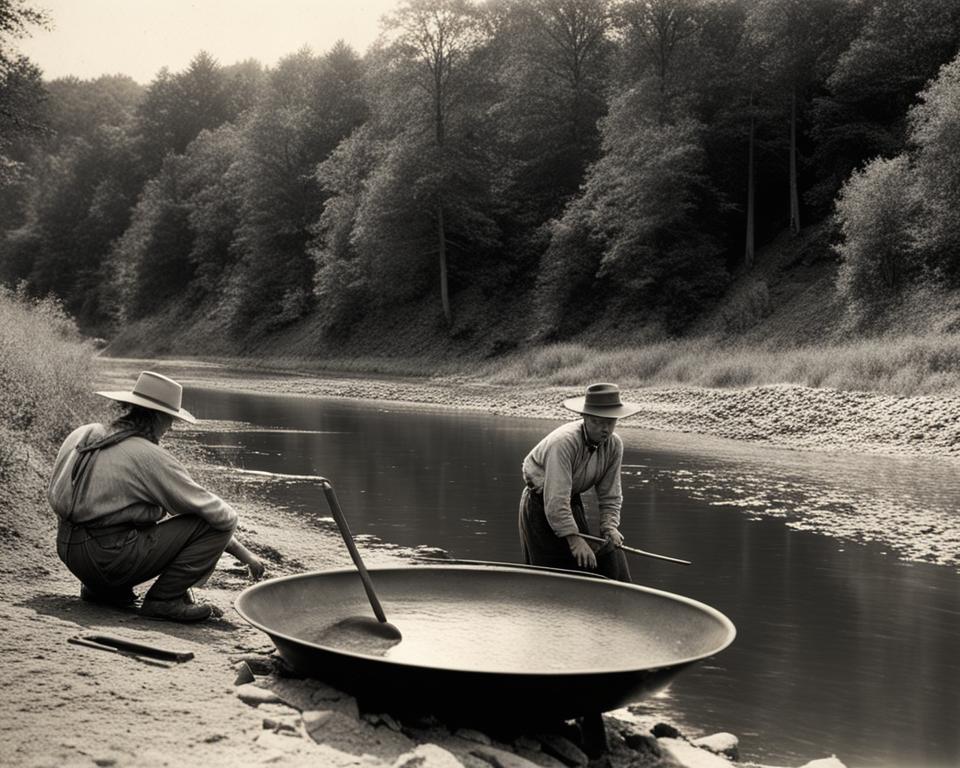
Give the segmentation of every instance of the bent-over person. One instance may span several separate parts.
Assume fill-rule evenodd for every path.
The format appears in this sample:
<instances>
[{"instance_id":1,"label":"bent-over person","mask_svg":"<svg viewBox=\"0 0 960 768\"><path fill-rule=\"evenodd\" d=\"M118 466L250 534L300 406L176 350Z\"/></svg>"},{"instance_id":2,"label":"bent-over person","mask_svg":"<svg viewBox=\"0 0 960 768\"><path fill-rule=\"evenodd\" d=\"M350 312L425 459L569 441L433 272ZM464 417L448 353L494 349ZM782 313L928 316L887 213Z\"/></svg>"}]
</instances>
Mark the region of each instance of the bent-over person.
<instances>
[{"instance_id":1,"label":"bent-over person","mask_svg":"<svg viewBox=\"0 0 960 768\"><path fill-rule=\"evenodd\" d=\"M144 597L139 613L148 617L188 622L205 620L215 612L210 605L195 602L189 588L205 583L225 549L246 564L253 580L263 576L264 564L234 537L239 515L226 501L197 484L179 461L158 444L176 418L194 424L197 418L181 407L182 385L160 374L143 371L132 391L96 392L102 396L129 406L125 413L108 425L97 423L80 426L67 437L57 454L47 498L59 518L57 551L60 558L81 583L81 599L116 606L133 605L138 597L132 588L157 576Z\"/></svg>"},{"instance_id":2,"label":"bent-over person","mask_svg":"<svg viewBox=\"0 0 960 768\"><path fill-rule=\"evenodd\" d=\"M561 425L541 440L523 460L522 471L525 486L519 507L519 526L524 559L527 564L577 570L595 570L603 575L625 582L631 581L629 569L622 549L623 537L619 530L622 495L620 475L623 452L622 440L615 432L618 419L629 416L639 410L639 405L621 402L619 389L616 384L598 383L587 387L585 396L565 400L563 406L581 415L582 419ZM595 551L579 533L590 534L581 494L595 488L599 506L599 534L607 540Z\"/></svg>"}]
</instances>

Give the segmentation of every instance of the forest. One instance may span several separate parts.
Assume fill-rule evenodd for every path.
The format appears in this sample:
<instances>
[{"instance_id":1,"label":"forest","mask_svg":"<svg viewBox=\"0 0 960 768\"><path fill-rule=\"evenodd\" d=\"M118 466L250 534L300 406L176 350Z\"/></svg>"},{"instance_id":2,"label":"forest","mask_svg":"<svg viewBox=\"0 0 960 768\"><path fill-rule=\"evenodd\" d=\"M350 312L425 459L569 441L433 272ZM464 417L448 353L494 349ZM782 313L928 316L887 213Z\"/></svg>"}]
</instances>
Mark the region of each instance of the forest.
<instances>
[{"instance_id":1,"label":"forest","mask_svg":"<svg viewBox=\"0 0 960 768\"><path fill-rule=\"evenodd\" d=\"M223 64L201 49L183 72L161 69L147 85L120 74L91 79L46 79L38 66L17 52L16 41L45 25L44 13L22 0L0 0L0 282L23 297L56 297L85 333L109 338L126 325L168 310L215 312L230 335L262 337L308 320L336 339L369 312L401 314L410 306L430 305L439 333L450 333L465 303L487 307L490 320L510 306L529 340L561 340L611 316L676 337L722 296L734 276L751 271L757 251L780 234L820 226L837 269L834 291L854 311L868 314L920 283L954 289L960 282L960 2L938 0L399 0L370 49L361 53L341 42L327 51L295 50L271 67L254 60Z\"/></svg>"}]
</instances>

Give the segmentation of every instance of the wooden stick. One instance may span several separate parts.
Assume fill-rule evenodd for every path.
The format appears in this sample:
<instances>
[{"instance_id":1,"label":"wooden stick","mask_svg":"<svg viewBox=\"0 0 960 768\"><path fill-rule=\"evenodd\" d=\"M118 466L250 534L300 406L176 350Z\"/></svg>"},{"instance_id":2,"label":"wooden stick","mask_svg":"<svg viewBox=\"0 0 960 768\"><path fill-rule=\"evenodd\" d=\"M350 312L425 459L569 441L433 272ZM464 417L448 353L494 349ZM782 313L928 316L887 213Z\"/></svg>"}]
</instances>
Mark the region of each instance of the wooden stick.
<instances>
[{"instance_id":1,"label":"wooden stick","mask_svg":"<svg viewBox=\"0 0 960 768\"><path fill-rule=\"evenodd\" d=\"M690 565L691 561L671 557L650 552L623 545L621 545L621 549L631 553L651 558L663 560L680 564ZM582 533L578 533L579 536L587 540L598 542L607 542L605 538L598 537Z\"/></svg>"}]
</instances>

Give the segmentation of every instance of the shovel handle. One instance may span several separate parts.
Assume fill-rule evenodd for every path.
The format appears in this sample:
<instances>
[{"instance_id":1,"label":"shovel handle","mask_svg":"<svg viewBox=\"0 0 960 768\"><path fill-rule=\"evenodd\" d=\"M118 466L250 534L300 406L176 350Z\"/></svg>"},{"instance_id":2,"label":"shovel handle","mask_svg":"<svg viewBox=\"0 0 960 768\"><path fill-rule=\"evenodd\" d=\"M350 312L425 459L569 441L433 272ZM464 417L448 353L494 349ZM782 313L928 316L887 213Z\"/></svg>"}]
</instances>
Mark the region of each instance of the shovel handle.
<instances>
[{"instance_id":1,"label":"shovel handle","mask_svg":"<svg viewBox=\"0 0 960 768\"><path fill-rule=\"evenodd\" d=\"M691 561L675 558L646 551L624 545L621 545L620 548L631 553L647 557L686 565L690 565ZM579 536L587 540L598 542L606 542L605 538L579 533Z\"/></svg>"},{"instance_id":2,"label":"shovel handle","mask_svg":"<svg viewBox=\"0 0 960 768\"><path fill-rule=\"evenodd\" d=\"M374 613L381 623L388 623L384 612L374 590L372 581L359 553L331 483L326 478L319 478L332 514L354 563L357 568L364 588Z\"/></svg>"}]
</instances>

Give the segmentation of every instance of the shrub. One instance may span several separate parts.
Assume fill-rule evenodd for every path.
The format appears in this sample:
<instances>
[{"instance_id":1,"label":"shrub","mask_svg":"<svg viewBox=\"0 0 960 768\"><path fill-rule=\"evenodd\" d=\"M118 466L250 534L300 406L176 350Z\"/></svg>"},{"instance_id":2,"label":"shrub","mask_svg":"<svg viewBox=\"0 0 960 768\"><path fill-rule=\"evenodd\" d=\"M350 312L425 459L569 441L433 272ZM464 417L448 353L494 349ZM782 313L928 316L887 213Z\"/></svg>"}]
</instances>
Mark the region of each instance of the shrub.
<instances>
[{"instance_id":1,"label":"shrub","mask_svg":"<svg viewBox=\"0 0 960 768\"><path fill-rule=\"evenodd\" d=\"M7 429L5 455L15 453L9 447L12 433L18 434L24 442L44 448L57 444L70 430L84 421L95 409L95 401L91 391L93 349L91 343L82 340L73 321L64 311L59 301L51 299L29 300L22 294L0 287L0 421Z\"/></svg>"}]
</instances>

